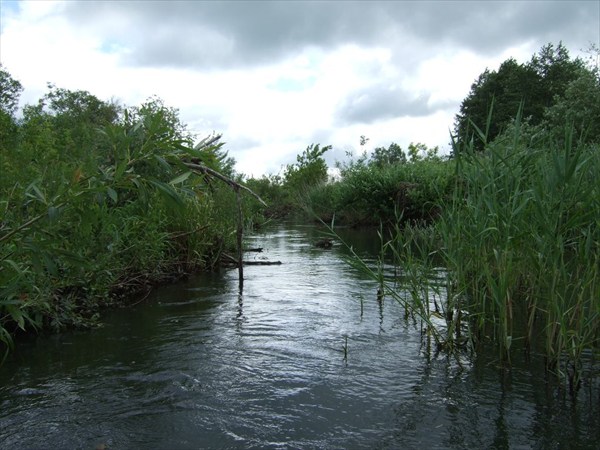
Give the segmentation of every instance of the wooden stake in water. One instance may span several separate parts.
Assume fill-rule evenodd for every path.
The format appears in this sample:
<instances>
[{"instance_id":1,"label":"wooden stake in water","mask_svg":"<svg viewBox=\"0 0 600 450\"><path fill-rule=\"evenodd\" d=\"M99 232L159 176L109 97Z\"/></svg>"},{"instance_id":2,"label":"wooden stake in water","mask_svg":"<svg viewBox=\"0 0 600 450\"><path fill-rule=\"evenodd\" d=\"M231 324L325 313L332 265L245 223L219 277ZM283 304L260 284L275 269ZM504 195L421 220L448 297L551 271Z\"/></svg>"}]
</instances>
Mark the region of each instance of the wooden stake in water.
<instances>
[{"instance_id":1,"label":"wooden stake in water","mask_svg":"<svg viewBox=\"0 0 600 450\"><path fill-rule=\"evenodd\" d=\"M238 262L239 286L241 291L243 287L243 250L242 246L243 236L243 211L242 206L241 195L239 185L235 185L234 190L236 194L237 205L238 211L237 232Z\"/></svg>"}]
</instances>

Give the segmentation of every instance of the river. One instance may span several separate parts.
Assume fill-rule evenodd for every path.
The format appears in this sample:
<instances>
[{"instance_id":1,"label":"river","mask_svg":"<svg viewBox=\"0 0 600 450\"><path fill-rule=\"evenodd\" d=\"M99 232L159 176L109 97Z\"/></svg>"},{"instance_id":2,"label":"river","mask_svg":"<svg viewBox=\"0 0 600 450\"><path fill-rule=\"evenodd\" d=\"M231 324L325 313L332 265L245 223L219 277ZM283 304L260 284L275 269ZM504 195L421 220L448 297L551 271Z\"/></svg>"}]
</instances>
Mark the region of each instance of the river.
<instances>
[{"instance_id":1,"label":"river","mask_svg":"<svg viewBox=\"0 0 600 450\"><path fill-rule=\"evenodd\" d=\"M195 275L184 281L155 289L145 300L135 306L105 312L101 329L71 332L22 340L0 370L0 449L188 449L211 448L324 449L598 448L600 437L600 397L597 386L584 385L575 401L544 374L542 363L529 363L515 355L513 369L501 370L493 354L461 359L430 353L422 343L418 329L404 319L402 308L391 299L378 303L375 284L347 264L342 258L349 251L337 242L331 250L313 246L322 235L314 226L278 225L246 238L247 247L263 247L263 253L246 253L248 260L281 261L281 265L245 266L243 290L239 289L237 269ZM378 247L375 235L343 229L340 234L364 257L373 259Z\"/></svg>"}]
</instances>

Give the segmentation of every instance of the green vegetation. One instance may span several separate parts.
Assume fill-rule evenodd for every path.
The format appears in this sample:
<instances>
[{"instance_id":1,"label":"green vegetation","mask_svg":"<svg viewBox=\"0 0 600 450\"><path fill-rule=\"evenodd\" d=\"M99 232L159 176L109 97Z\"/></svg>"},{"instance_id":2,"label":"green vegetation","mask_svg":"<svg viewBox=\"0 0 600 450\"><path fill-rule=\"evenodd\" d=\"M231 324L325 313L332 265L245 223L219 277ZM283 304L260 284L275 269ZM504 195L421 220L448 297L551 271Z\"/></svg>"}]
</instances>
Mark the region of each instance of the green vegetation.
<instances>
[{"instance_id":1,"label":"green vegetation","mask_svg":"<svg viewBox=\"0 0 600 450\"><path fill-rule=\"evenodd\" d=\"M512 130L486 145L484 155L471 148L462 148L455 161L457 183L451 200L443 204L440 218L430 227L396 227L385 247L402 273L400 286L386 285L385 292L405 305L407 313L421 318L429 335L439 347L451 351L465 348L476 350L491 343L497 346L500 360L508 364L515 349L545 353L548 369L569 380L571 389L577 387L582 376L584 361L593 364L593 352L600 350L600 194L597 181L600 174L600 149L598 145L573 145L572 133L568 135L563 146L551 145L531 147L517 120ZM446 282L440 285L432 275L441 268L446 272Z\"/></svg>"},{"instance_id":2,"label":"green vegetation","mask_svg":"<svg viewBox=\"0 0 600 450\"><path fill-rule=\"evenodd\" d=\"M297 159L297 163L286 167L283 177L273 176L247 180L247 185L271 205L265 212L271 218L293 217L297 219L310 220L317 219L328 222L335 218L336 223L351 225L377 225L381 222L392 222L397 211L402 211L404 220L415 222L426 222L439 215L439 202L450 194L453 186L454 170L452 164L445 158L438 156L438 148L429 148L423 144L410 144L407 155L398 144L393 143L387 148L376 148L369 158L365 152L358 158L337 166L340 176L338 180L328 179L327 168L323 155L331 146L310 145ZM363 136L363 144L367 141Z\"/></svg>"},{"instance_id":3,"label":"green vegetation","mask_svg":"<svg viewBox=\"0 0 600 450\"><path fill-rule=\"evenodd\" d=\"M88 92L67 90L49 86L49 92L35 105L25 106L21 120L13 116L22 86L5 71L0 70L0 131L1 135L0 191L0 344L8 349L17 330L48 329L57 330L73 326L89 326L96 323L100 306L113 303L128 294L145 291L152 284L182 276L193 271L216 267L222 251L235 245L237 208L232 171L232 162L221 149L218 136L209 137L194 145L193 139L179 119L176 111L154 97L139 107L125 108L99 100ZM214 179L226 180L227 185Z\"/></svg>"},{"instance_id":4,"label":"green vegetation","mask_svg":"<svg viewBox=\"0 0 600 450\"><path fill-rule=\"evenodd\" d=\"M322 147L318 144L312 144L301 154L297 155L297 162L286 166L283 177L277 176L264 176L260 179L248 179L245 184L269 204L264 213L266 219L279 219L287 217L300 217L306 197L313 189L327 182L327 165L323 157L324 153L331 149L331 145ZM257 202L254 206L260 206Z\"/></svg>"},{"instance_id":5,"label":"green vegetation","mask_svg":"<svg viewBox=\"0 0 600 450\"><path fill-rule=\"evenodd\" d=\"M489 142L504 132L519 110L525 122L541 134L562 132L566 121L573 123L576 131L575 140L585 142L598 142L600 138L600 88L597 77L597 68L590 68L581 58L571 59L568 51L561 43L557 46L550 44L545 46L525 64L520 64L511 58L502 63L497 71L486 69L473 84L470 92L461 105L455 121L454 133L460 148L471 147L478 151L484 150L484 142L477 138L477 130L482 130L488 124L486 135ZM487 123L488 112L493 109L494 120ZM591 47L591 53L596 53L597 49ZM563 138L559 134L553 138Z\"/></svg>"},{"instance_id":6,"label":"green vegetation","mask_svg":"<svg viewBox=\"0 0 600 450\"><path fill-rule=\"evenodd\" d=\"M600 117L598 98L600 83L597 69L584 69L577 63L579 76L568 81L563 93L557 93L542 111L538 125L531 117L521 119L528 110L522 103L513 121L495 120L495 105L515 100L515 93L495 92L483 123L467 122L473 136L459 135L454 143L451 165L455 173L450 196L440 195L438 219L427 225L396 220L390 235L382 234L382 254L396 267L400 275L391 280L383 277L381 270L369 267L356 257L352 262L380 283L380 291L405 306L406 317L418 318L425 337L439 349L451 352L461 350L477 351L492 344L497 348L500 361L508 365L515 350L545 355L547 369L568 383L571 392L576 392L584 376L597 376L596 364L600 349L600 137L596 132ZM448 192L444 183L438 186L438 192Z\"/></svg>"},{"instance_id":7,"label":"green vegetation","mask_svg":"<svg viewBox=\"0 0 600 450\"><path fill-rule=\"evenodd\" d=\"M325 222L329 222L335 218L335 222L357 225L389 224L394 222L398 212L402 212L402 220L410 222L428 222L439 214L439 206L443 198L451 193L453 174L452 166L446 159L439 157L437 148L429 148L423 144L410 144L407 157L399 145L393 143L387 148L376 148L368 160L365 155L344 165L339 165L341 177L339 182L323 186L315 190L310 197L312 210Z\"/></svg>"},{"instance_id":8,"label":"green vegetation","mask_svg":"<svg viewBox=\"0 0 600 450\"><path fill-rule=\"evenodd\" d=\"M339 177L329 180L324 155L332 147L312 144L280 175L246 180L245 184L269 204L267 209L250 197L243 207L247 226L285 217L319 219L327 224L382 225L382 263L374 270L356 257L352 262L380 283L380 296L390 296L405 306L406 318L420 319L424 338L449 352L494 345L502 362L509 364L516 349L545 354L548 369L568 381L573 391L600 356L600 83L598 68L570 58L564 46L546 46L525 65L509 59L496 71L485 71L473 85L456 118L452 158L445 158L424 144L410 144L406 152L396 142L338 164ZM216 266L223 251L236 243L239 184L234 183L233 161L223 152L217 135L196 143L174 111L155 98L138 107L126 108L101 101L86 92L51 88L38 104L27 106L18 121L14 114L21 85L0 70L0 152L0 339L9 346L14 330L92 324L99 306L166 278ZM383 276L383 256L399 269L393 281ZM363 148L369 139L360 137Z\"/></svg>"}]
</instances>

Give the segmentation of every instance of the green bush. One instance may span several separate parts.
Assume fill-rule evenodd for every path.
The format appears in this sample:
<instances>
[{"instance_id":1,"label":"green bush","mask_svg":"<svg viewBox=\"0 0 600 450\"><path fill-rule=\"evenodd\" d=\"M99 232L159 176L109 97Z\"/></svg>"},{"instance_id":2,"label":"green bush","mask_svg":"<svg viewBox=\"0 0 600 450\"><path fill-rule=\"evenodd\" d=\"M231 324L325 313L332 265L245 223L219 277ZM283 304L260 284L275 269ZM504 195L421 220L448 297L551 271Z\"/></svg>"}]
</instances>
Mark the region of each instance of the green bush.
<instances>
[{"instance_id":1,"label":"green bush","mask_svg":"<svg viewBox=\"0 0 600 450\"><path fill-rule=\"evenodd\" d=\"M368 224L375 225L381 222L393 224L399 214L404 221L416 222L421 221L430 221L440 213L440 202L450 194L453 186L453 168L449 161L434 159L386 165L370 164L360 164L344 171L342 180L318 188L311 196L311 207L323 220L334 215L344 222L355 224Z\"/></svg>"},{"instance_id":2,"label":"green bush","mask_svg":"<svg viewBox=\"0 0 600 450\"><path fill-rule=\"evenodd\" d=\"M222 251L234 246L238 203L231 189L232 179L223 184L213 176L230 169L230 162L220 150L217 137L209 137L194 147L175 110L165 107L159 99L152 99L138 108L123 109L101 101L87 92L75 92L53 88L37 105L25 107L24 118L19 121L9 114L7 121L0 121L0 134L13 136L12 145L2 147L2 175L0 182L0 340L8 349L14 331L49 327L54 329L94 324L100 307L133 292L146 290L149 285L196 270L216 267ZM3 72L0 82L7 82Z\"/></svg>"}]
</instances>

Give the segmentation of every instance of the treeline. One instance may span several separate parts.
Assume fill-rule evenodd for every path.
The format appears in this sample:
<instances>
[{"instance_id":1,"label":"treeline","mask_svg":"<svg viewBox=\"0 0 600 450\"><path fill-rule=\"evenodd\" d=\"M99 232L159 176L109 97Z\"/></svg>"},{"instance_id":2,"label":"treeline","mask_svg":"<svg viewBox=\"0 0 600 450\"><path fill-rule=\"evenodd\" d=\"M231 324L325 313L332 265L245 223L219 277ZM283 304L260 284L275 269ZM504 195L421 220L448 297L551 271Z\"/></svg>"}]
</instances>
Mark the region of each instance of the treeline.
<instances>
[{"instance_id":1,"label":"treeline","mask_svg":"<svg viewBox=\"0 0 600 450\"><path fill-rule=\"evenodd\" d=\"M139 106L127 107L103 101L84 91L72 91L52 86L37 104L24 106L22 117L17 119L15 113L22 86L0 67L0 345L9 346L13 335L17 330L50 329L93 325L97 320L99 308L132 293L144 291L153 284L199 270L217 267L222 252L235 244L237 200L227 183L222 183L212 175L217 173L230 180L234 177L233 160L227 157L216 135L197 142L179 119L177 110L166 106L155 97Z\"/></svg>"},{"instance_id":2,"label":"treeline","mask_svg":"<svg viewBox=\"0 0 600 450\"><path fill-rule=\"evenodd\" d=\"M534 148L563 146L566 142L565 129L567 125L571 146L600 143L600 89L596 59L599 51L592 46L589 61L570 57L567 49L561 44L547 44L526 63L520 64L511 58L502 63L498 70L485 70L472 85L456 116L451 140L452 152L449 158L440 156L437 148L429 148L423 143L410 144L406 151L395 143L366 152L368 139L361 136L361 148L365 152L346 162L337 164L338 176L331 181L323 155L332 147L313 144L297 157L296 163L288 165L281 174L246 181L269 200L270 208L265 212L272 217L287 217L291 215L318 218L328 222L335 217L337 223L355 225L394 224L399 213L407 223L429 222L440 214L442 204L451 197L456 181L456 153L467 148L481 154L487 146L501 142L511 145L507 140L515 126L515 117L519 116L519 143Z\"/></svg>"},{"instance_id":3,"label":"treeline","mask_svg":"<svg viewBox=\"0 0 600 450\"><path fill-rule=\"evenodd\" d=\"M271 205L263 213L269 218L291 218L354 226L374 226L383 222L391 226L401 213L403 222L428 222L438 216L442 200L450 195L453 187L454 170L447 157L439 156L437 147L430 148L421 143L411 143L406 152L395 142L386 147L377 147L369 155L366 151L344 163L337 162L333 175L328 169L323 155L332 146L311 145L297 157L297 162L286 167L282 176L264 176L259 179L250 179L245 182ZM360 146L365 146L368 140L363 135Z\"/></svg>"}]
</instances>

